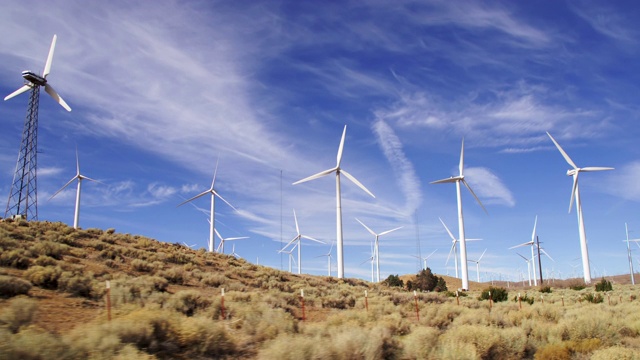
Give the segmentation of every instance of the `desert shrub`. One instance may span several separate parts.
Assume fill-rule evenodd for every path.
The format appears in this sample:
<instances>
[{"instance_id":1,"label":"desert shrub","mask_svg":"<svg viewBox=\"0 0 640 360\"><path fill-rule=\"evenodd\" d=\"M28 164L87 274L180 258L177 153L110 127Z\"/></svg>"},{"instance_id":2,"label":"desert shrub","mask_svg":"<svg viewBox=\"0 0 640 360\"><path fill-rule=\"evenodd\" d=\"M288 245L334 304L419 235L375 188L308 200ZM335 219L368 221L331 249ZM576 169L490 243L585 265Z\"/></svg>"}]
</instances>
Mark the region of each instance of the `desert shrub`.
<instances>
[{"instance_id":1,"label":"desert shrub","mask_svg":"<svg viewBox=\"0 0 640 360\"><path fill-rule=\"evenodd\" d=\"M22 279L11 276L0 275L0 297L13 297L19 295L23 295L28 293L32 286L31 283Z\"/></svg>"},{"instance_id":2,"label":"desert shrub","mask_svg":"<svg viewBox=\"0 0 640 360\"><path fill-rule=\"evenodd\" d=\"M0 314L0 323L7 327L7 329L13 333L17 333L21 327L29 325L34 319L37 308L37 302L27 298L19 297L11 300L9 304Z\"/></svg>"},{"instance_id":3,"label":"desert shrub","mask_svg":"<svg viewBox=\"0 0 640 360\"><path fill-rule=\"evenodd\" d=\"M481 294L478 299L481 300L487 300L491 297L492 301L494 302L498 302L507 301L508 299L508 292L506 289L499 287L490 287L487 289L483 290Z\"/></svg>"},{"instance_id":4,"label":"desert shrub","mask_svg":"<svg viewBox=\"0 0 640 360\"><path fill-rule=\"evenodd\" d=\"M137 271L144 272L149 272L153 270L153 265L144 260L138 259L134 259L131 263L132 268Z\"/></svg>"},{"instance_id":5,"label":"desert shrub","mask_svg":"<svg viewBox=\"0 0 640 360\"><path fill-rule=\"evenodd\" d=\"M237 351L237 346L232 337L228 333L224 325L202 317L193 317L182 320L178 333L180 346L186 349L188 355L204 356L215 358L223 358L227 356L235 355Z\"/></svg>"},{"instance_id":6,"label":"desert shrub","mask_svg":"<svg viewBox=\"0 0 640 360\"><path fill-rule=\"evenodd\" d=\"M106 234L110 234L108 235L114 234L116 230L114 229L116 228L109 228L106 230Z\"/></svg>"},{"instance_id":7,"label":"desert shrub","mask_svg":"<svg viewBox=\"0 0 640 360\"><path fill-rule=\"evenodd\" d=\"M408 290L431 291L447 291L446 284L444 279L433 274L430 268L425 269L427 270L421 270L416 276L415 280L411 284L411 288Z\"/></svg>"},{"instance_id":8,"label":"desert shrub","mask_svg":"<svg viewBox=\"0 0 640 360\"><path fill-rule=\"evenodd\" d=\"M433 358L433 353L438 343L438 338L440 334L440 331L431 327L417 327L408 335L403 340L405 353L404 354L407 358L418 359L424 359Z\"/></svg>"},{"instance_id":9,"label":"desert shrub","mask_svg":"<svg viewBox=\"0 0 640 360\"><path fill-rule=\"evenodd\" d=\"M160 271L157 275L166 279L170 282L176 284L181 285L185 283L187 279L187 274L182 267L173 267L166 270Z\"/></svg>"},{"instance_id":10,"label":"desert shrub","mask_svg":"<svg viewBox=\"0 0 640 360\"><path fill-rule=\"evenodd\" d=\"M532 297L528 297L528 293L527 295L526 292L524 296L520 296L520 301L526 303L530 304L531 306L534 302L535 301L533 295ZM515 295L513 299L514 302L518 302L518 295Z\"/></svg>"},{"instance_id":11,"label":"desert shrub","mask_svg":"<svg viewBox=\"0 0 640 360\"><path fill-rule=\"evenodd\" d=\"M556 343L550 343L538 349L534 357L535 360L571 360L571 353L567 347L562 344Z\"/></svg>"},{"instance_id":12,"label":"desert shrub","mask_svg":"<svg viewBox=\"0 0 640 360\"><path fill-rule=\"evenodd\" d=\"M569 288L573 290L578 291L585 289L587 287L584 284L580 283L573 283L569 285Z\"/></svg>"},{"instance_id":13,"label":"desert shrub","mask_svg":"<svg viewBox=\"0 0 640 360\"><path fill-rule=\"evenodd\" d=\"M0 256L0 265L20 269L27 269L31 264L31 260L29 259L29 255L27 251L23 249L15 249L3 252Z\"/></svg>"},{"instance_id":14,"label":"desert shrub","mask_svg":"<svg viewBox=\"0 0 640 360\"><path fill-rule=\"evenodd\" d=\"M40 255L37 259L34 260L34 264L40 266L53 266L57 265L57 260L49 256L44 255Z\"/></svg>"},{"instance_id":15,"label":"desert shrub","mask_svg":"<svg viewBox=\"0 0 640 360\"><path fill-rule=\"evenodd\" d=\"M612 347L595 351L591 356L590 360L608 360L612 359L621 360L634 360L638 359L638 355L637 350L618 346Z\"/></svg>"},{"instance_id":16,"label":"desert shrub","mask_svg":"<svg viewBox=\"0 0 640 360\"><path fill-rule=\"evenodd\" d=\"M69 251L69 246L62 244L54 242L48 241L40 241L33 244L30 249L35 255L43 255L48 256L57 260L61 260L63 255L66 255Z\"/></svg>"},{"instance_id":17,"label":"desert shrub","mask_svg":"<svg viewBox=\"0 0 640 360\"><path fill-rule=\"evenodd\" d=\"M167 306L187 316L193 316L197 310L202 310L206 308L211 304L211 300L203 298L201 294L197 291L193 290L188 290L184 291L180 291L173 295L168 302Z\"/></svg>"},{"instance_id":18,"label":"desert shrub","mask_svg":"<svg viewBox=\"0 0 640 360\"><path fill-rule=\"evenodd\" d=\"M165 291L168 285L168 281L163 278L155 276L149 276L145 275L132 279L120 279L112 281L112 288L111 292L114 305L116 305L121 302L126 303L130 303L139 301L144 303L148 299L156 297Z\"/></svg>"},{"instance_id":19,"label":"desert shrub","mask_svg":"<svg viewBox=\"0 0 640 360\"><path fill-rule=\"evenodd\" d=\"M68 292L75 296L85 297L87 298L98 297L102 293L94 291L94 277L92 273L83 274L66 271L60 275L58 282L58 290Z\"/></svg>"},{"instance_id":20,"label":"desert shrub","mask_svg":"<svg viewBox=\"0 0 640 360\"><path fill-rule=\"evenodd\" d=\"M600 294L594 294L596 295L589 293L583 295L582 299L585 301L596 304L597 303L602 303L604 299L602 295Z\"/></svg>"},{"instance_id":21,"label":"desert shrub","mask_svg":"<svg viewBox=\"0 0 640 360\"><path fill-rule=\"evenodd\" d=\"M595 285L595 289L597 292L601 292L612 291L613 289L612 284L610 281L603 278L602 278L600 282Z\"/></svg>"},{"instance_id":22,"label":"desert shrub","mask_svg":"<svg viewBox=\"0 0 640 360\"><path fill-rule=\"evenodd\" d=\"M53 357L60 358L67 358L64 355L69 347L56 336L39 329L32 327L28 327L15 334L9 334L0 330L0 340L2 344L0 347L0 359L21 359L25 360L48 359Z\"/></svg>"},{"instance_id":23,"label":"desert shrub","mask_svg":"<svg viewBox=\"0 0 640 360\"><path fill-rule=\"evenodd\" d=\"M542 293L552 293L552 290L550 286L543 286L545 287L541 287L539 291Z\"/></svg>"},{"instance_id":24,"label":"desert shrub","mask_svg":"<svg viewBox=\"0 0 640 360\"><path fill-rule=\"evenodd\" d=\"M108 324L103 324L100 329L94 330L103 333L107 336L111 334L117 336L122 343L132 344L139 349L162 358L169 358L179 350L180 339L179 332L179 318L173 314L163 311L142 309L125 315L114 320Z\"/></svg>"},{"instance_id":25,"label":"desert shrub","mask_svg":"<svg viewBox=\"0 0 640 360\"><path fill-rule=\"evenodd\" d=\"M329 295L322 297L322 307L324 308L345 309L354 307L356 302L356 298L352 295L345 295L339 294L337 295Z\"/></svg>"},{"instance_id":26,"label":"desert shrub","mask_svg":"<svg viewBox=\"0 0 640 360\"><path fill-rule=\"evenodd\" d=\"M34 266L25 271L24 277L33 284L40 287L48 289L57 289L58 285L58 280L62 273L61 267L57 266L48 266L44 267L40 266Z\"/></svg>"},{"instance_id":27,"label":"desert shrub","mask_svg":"<svg viewBox=\"0 0 640 360\"><path fill-rule=\"evenodd\" d=\"M201 282L205 285L213 287L218 287L226 283L226 278L224 275L211 273L204 273L201 278Z\"/></svg>"},{"instance_id":28,"label":"desert shrub","mask_svg":"<svg viewBox=\"0 0 640 360\"><path fill-rule=\"evenodd\" d=\"M404 285L403 281L400 279L398 275L394 275L392 274L388 276L389 277L382 282L385 284L391 287L403 287Z\"/></svg>"}]
</instances>

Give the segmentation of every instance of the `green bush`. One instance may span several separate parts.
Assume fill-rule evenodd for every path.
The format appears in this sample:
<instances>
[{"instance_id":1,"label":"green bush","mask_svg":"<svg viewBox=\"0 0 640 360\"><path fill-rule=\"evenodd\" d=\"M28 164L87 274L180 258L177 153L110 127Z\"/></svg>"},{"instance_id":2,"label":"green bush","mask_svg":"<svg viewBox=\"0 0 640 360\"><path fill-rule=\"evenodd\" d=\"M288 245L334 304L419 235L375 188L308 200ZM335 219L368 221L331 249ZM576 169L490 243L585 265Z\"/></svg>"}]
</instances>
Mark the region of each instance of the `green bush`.
<instances>
[{"instance_id":1,"label":"green bush","mask_svg":"<svg viewBox=\"0 0 640 360\"><path fill-rule=\"evenodd\" d=\"M531 306L534 302L534 297L528 297L527 293L526 295L525 293L524 297L520 296L520 301L523 302L527 303ZM515 295L513 299L514 302L518 302L518 295Z\"/></svg>"},{"instance_id":2,"label":"green bush","mask_svg":"<svg viewBox=\"0 0 640 360\"><path fill-rule=\"evenodd\" d=\"M33 320L38 307L36 301L23 297L19 297L12 300L7 307L5 307L0 315L0 323L5 325L12 333L17 333L21 327L29 325Z\"/></svg>"},{"instance_id":3,"label":"green bush","mask_svg":"<svg viewBox=\"0 0 640 360\"><path fill-rule=\"evenodd\" d=\"M29 282L22 279L11 276L0 275L0 297L13 297L19 295L23 295L28 293L32 286Z\"/></svg>"},{"instance_id":4,"label":"green bush","mask_svg":"<svg viewBox=\"0 0 640 360\"><path fill-rule=\"evenodd\" d=\"M31 265L31 261L26 250L22 249L15 249L3 252L0 256L0 266L6 266L11 267L19 269L27 269Z\"/></svg>"},{"instance_id":5,"label":"green bush","mask_svg":"<svg viewBox=\"0 0 640 360\"><path fill-rule=\"evenodd\" d=\"M600 294L594 294L588 293L583 295L583 300L584 300L591 303L602 303L604 299L602 295Z\"/></svg>"},{"instance_id":6,"label":"green bush","mask_svg":"<svg viewBox=\"0 0 640 360\"><path fill-rule=\"evenodd\" d=\"M197 310L202 310L206 308L211 305L211 300L204 298L198 291L192 290L187 290L185 291L180 291L171 297L168 303L168 307L172 308L177 311L187 316L193 316Z\"/></svg>"},{"instance_id":7,"label":"green bush","mask_svg":"<svg viewBox=\"0 0 640 360\"><path fill-rule=\"evenodd\" d=\"M63 272L58 279L58 290L68 292L75 296L89 298L95 297L99 294L94 293L94 282L92 273L84 274L79 274L71 272Z\"/></svg>"},{"instance_id":8,"label":"green bush","mask_svg":"<svg viewBox=\"0 0 640 360\"><path fill-rule=\"evenodd\" d=\"M392 274L388 276L389 277L382 282L385 284L391 287L403 287L404 285L403 281L400 279L398 275L394 275Z\"/></svg>"},{"instance_id":9,"label":"green bush","mask_svg":"<svg viewBox=\"0 0 640 360\"><path fill-rule=\"evenodd\" d=\"M438 292L447 290L446 283L444 279L433 274L430 268L425 269L427 270L422 270L416 275L416 279L410 285L409 290L432 291L438 291Z\"/></svg>"},{"instance_id":10,"label":"green bush","mask_svg":"<svg viewBox=\"0 0 640 360\"><path fill-rule=\"evenodd\" d=\"M539 291L542 293L552 293L552 290L550 286L543 286L545 287L541 287Z\"/></svg>"},{"instance_id":11,"label":"green bush","mask_svg":"<svg viewBox=\"0 0 640 360\"><path fill-rule=\"evenodd\" d=\"M35 266L30 268L24 273L24 277L33 284L40 287L48 289L57 289L58 285L58 280L61 276L62 272L61 268L57 266L48 266L44 267L40 266Z\"/></svg>"},{"instance_id":12,"label":"green bush","mask_svg":"<svg viewBox=\"0 0 640 360\"><path fill-rule=\"evenodd\" d=\"M603 278L602 278L600 282L595 285L595 290L598 292L602 292L611 291L613 290L612 283L609 281Z\"/></svg>"},{"instance_id":13,"label":"green bush","mask_svg":"<svg viewBox=\"0 0 640 360\"><path fill-rule=\"evenodd\" d=\"M587 287L584 284L580 283L572 283L574 284L570 284L569 288L573 290L578 291L585 289Z\"/></svg>"},{"instance_id":14,"label":"green bush","mask_svg":"<svg viewBox=\"0 0 640 360\"><path fill-rule=\"evenodd\" d=\"M491 297L492 301L494 302L498 302L507 301L508 299L508 292L506 289L499 287L490 287L487 289L483 290L479 298L477 299L482 300L487 300Z\"/></svg>"}]
</instances>

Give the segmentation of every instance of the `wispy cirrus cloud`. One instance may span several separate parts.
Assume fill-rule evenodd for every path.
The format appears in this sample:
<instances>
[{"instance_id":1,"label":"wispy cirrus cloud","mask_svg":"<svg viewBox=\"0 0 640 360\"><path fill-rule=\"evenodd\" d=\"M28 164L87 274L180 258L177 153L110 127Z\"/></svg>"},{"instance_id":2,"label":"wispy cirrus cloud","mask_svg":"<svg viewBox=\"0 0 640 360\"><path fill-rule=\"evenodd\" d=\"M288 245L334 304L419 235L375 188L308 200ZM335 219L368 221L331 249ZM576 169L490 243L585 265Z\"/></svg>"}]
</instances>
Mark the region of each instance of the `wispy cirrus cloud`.
<instances>
[{"instance_id":1,"label":"wispy cirrus cloud","mask_svg":"<svg viewBox=\"0 0 640 360\"><path fill-rule=\"evenodd\" d=\"M496 204L511 207L515 206L516 202L514 196L500 178L489 169L484 167L470 167L465 169L465 178L484 204Z\"/></svg>"}]
</instances>

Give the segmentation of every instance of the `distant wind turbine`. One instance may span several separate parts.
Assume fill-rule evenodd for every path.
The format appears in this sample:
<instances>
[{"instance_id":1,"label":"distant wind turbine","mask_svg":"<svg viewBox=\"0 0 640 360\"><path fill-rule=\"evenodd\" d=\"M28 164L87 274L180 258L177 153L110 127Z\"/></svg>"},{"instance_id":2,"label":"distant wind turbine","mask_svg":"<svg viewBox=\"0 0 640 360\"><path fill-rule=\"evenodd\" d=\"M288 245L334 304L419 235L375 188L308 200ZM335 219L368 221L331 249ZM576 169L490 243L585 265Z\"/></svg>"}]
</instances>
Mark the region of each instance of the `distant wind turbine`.
<instances>
[{"instance_id":1,"label":"distant wind turbine","mask_svg":"<svg viewBox=\"0 0 640 360\"><path fill-rule=\"evenodd\" d=\"M220 241L220 242L216 250L216 252L220 253L224 253L224 245L225 241L232 241L244 239L248 239L250 237L237 237L223 238L220 234L217 229L214 229L215 233L218 237Z\"/></svg>"},{"instance_id":2,"label":"distant wind turbine","mask_svg":"<svg viewBox=\"0 0 640 360\"><path fill-rule=\"evenodd\" d=\"M232 251L230 255L235 257L236 258L241 258L241 256L237 253L235 251L235 244L233 244L232 249Z\"/></svg>"},{"instance_id":3,"label":"distant wind turbine","mask_svg":"<svg viewBox=\"0 0 640 360\"><path fill-rule=\"evenodd\" d=\"M293 183L294 185L319 178L331 174L335 172L336 176L336 232L337 238L336 242L337 254L337 258L338 278L343 278L344 276L343 236L342 222L341 199L340 176L341 173L363 190L370 195L375 198L373 194L353 176L340 167L341 163L342 155L346 133L347 126L345 125L342 136L337 155L337 159L336 166Z\"/></svg>"},{"instance_id":4,"label":"distant wind turbine","mask_svg":"<svg viewBox=\"0 0 640 360\"><path fill-rule=\"evenodd\" d=\"M426 270L427 268L427 260L438 250L436 249L427 256L422 258L418 257L420 256L413 256L419 259L423 262L423 270Z\"/></svg>"},{"instance_id":5,"label":"distant wind turbine","mask_svg":"<svg viewBox=\"0 0 640 360\"><path fill-rule=\"evenodd\" d=\"M481 256L476 260L468 260L469 262L473 262L476 264L477 282L480 283L480 277L479 264L485 253L486 253L487 249L485 249Z\"/></svg>"},{"instance_id":6,"label":"distant wind turbine","mask_svg":"<svg viewBox=\"0 0 640 360\"><path fill-rule=\"evenodd\" d=\"M54 197L63 190L75 180L77 180L77 186L75 207L74 220L74 226L73 224L74 229L77 229L79 225L80 205L81 191L81 185L83 180L87 180L96 182L101 183L98 181L83 175L80 173L79 158L77 148L76 150L76 159L77 171L75 176L70 180L60 189L53 194L50 199Z\"/></svg>"},{"instance_id":7,"label":"distant wind turbine","mask_svg":"<svg viewBox=\"0 0 640 360\"><path fill-rule=\"evenodd\" d=\"M357 221L370 233L375 236L374 245L374 252L376 267L376 281L380 283L380 273L379 252L379 237L387 234L402 228L403 227L399 227L379 233L380 234L376 233L364 224L363 222L356 218Z\"/></svg>"},{"instance_id":8,"label":"distant wind turbine","mask_svg":"<svg viewBox=\"0 0 640 360\"><path fill-rule=\"evenodd\" d=\"M578 168L568 155L556 141L548 131L547 134L553 142L567 162L572 168L567 171L567 176L573 176L573 183L569 211L570 214L574 198L575 198L580 240L582 261L583 267L584 280L586 284L591 284L591 277L587 242L579 190L578 183L578 177L580 172L592 172L597 171L614 170L610 167L590 167Z\"/></svg>"},{"instance_id":9,"label":"distant wind turbine","mask_svg":"<svg viewBox=\"0 0 640 360\"><path fill-rule=\"evenodd\" d=\"M359 265L361 265L367 262L370 262L371 266L371 280L372 284L375 280L374 275L375 254L373 242L373 240L371 243L371 256L364 261Z\"/></svg>"},{"instance_id":10,"label":"distant wind turbine","mask_svg":"<svg viewBox=\"0 0 640 360\"><path fill-rule=\"evenodd\" d=\"M215 200L216 196L219 198L229 206L236 211L238 210L221 196L214 188L217 172L218 166L218 162L217 160L214 172L212 183L210 188L191 198L179 204L178 207L186 203L190 202L207 194L211 194L210 217L209 221L210 225L210 230L208 248L209 253L214 251L214 244L215 214Z\"/></svg>"},{"instance_id":11,"label":"distant wind turbine","mask_svg":"<svg viewBox=\"0 0 640 360\"><path fill-rule=\"evenodd\" d=\"M531 240L527 242L508 248L510 249L514 249L520 247L526 246L530 246L531 248L531 260L533 276L534 286L537 286L537 280L535 264L535 258L534 251L536 235L537 219L537 215L535 218L533 230L531 238Z\"/></svg>"},{"instance_id":12,"label":"distant wind turbine","mask_svg":"<svg viewBox=\"0 0 640 360\"><path fill-rule=\"evenodd\" d=\"M632 285L635 285L634 273L633 268L631 251L630 246L630 242L636 242L636 245L640 240L640 239L636 239L630 240L629 237L629 233L627 223L625 223L626 238L628 258L629 266L631 281Z\"/></svg>"},{"instance_id":13,"label":"distant wind turbine","mask_svg":"<svg viewBox=\"0 0 640 360\"><path fill-rule=\"evenodd\" d=\"M464 139L462 143L459 167L459 175L444 179L431 182L431 184L450 183L455 183L456 185L458 215L459 233L461 264L462 286L462 290L469 290L466 243L461 193L461 188L460 183L464 184L485 212L487 212L481 202L466 181L463 173L464 167Z\"/></svg>"},{"instance_id":14,"label":"distant wind turbine","mask_svg":"<svg viewBox=\"0 0 640 360\"><path fill-rule=\"evenodd\" d=\"M295 258L294 260L293 252L296 248L298 245L299 244L295 244L289 251L278 251L285 254L288 254L289 262L288 261L289 268L288 272L292 273L292 262L295 263Z\"/></svg>"},{"instance_id":15,"label":"distant wind turbine","mask_svg":"<svg viewBox=\"0 0 640 360\"><path fill-rule=\"evenodd\" d=\"M532 260L528 259L520 254L518 252L517 255L524 259L527 263L528 276L529 282L529 286L533 285L532 284L531 275L531 271L530 262L532 262Z\"/></svg>"},{"instance_id":16,"label":"distant wind turbine","mask_svg":"<svg viewBox=\"0 0 640 360\"><path fill-rule=\"evenodd\" d=\"M281 252L285 252L283 251L295 242L298 249L298 274L301 274L301 242L302 238L320 243L324 244L325 243L314 238L301 234L300 231L295 210L293 210L294 218L296 229L297 234L284 248L279 251Z\"/></svg>"},{"instance_id":17,"label":"distant wind turbine","mask_svg":"<svg viewBox=\"0 0 640 360\"><path fill-rule=\"evenodd\" d=\"M325 256L327 257L328 265L328 275L330 278L331 274L331 268L332 250L334 245L333 241L332 243L329 252L325 254L322 254L318 256L316 256L316 258Z\"/></svg>"},{"instance_id":18,"label":"distant wind turbine","mask_svg":"<svg viewBox=\"0 0 640 360\"><path fill-rule=\"evenodd\" d=\"M455 267L455 277L459 279L458 262L458 257L457 259L458 253L457 248L458 238L457 240L441 218L439 218L440 221L449 235L452 241L452 246L446 261L445 266L447 265L449 260L451 256L452 253L454 257ZM466 241L476 241L481 239L466 239Z\"/></svg>"}]
</instances>

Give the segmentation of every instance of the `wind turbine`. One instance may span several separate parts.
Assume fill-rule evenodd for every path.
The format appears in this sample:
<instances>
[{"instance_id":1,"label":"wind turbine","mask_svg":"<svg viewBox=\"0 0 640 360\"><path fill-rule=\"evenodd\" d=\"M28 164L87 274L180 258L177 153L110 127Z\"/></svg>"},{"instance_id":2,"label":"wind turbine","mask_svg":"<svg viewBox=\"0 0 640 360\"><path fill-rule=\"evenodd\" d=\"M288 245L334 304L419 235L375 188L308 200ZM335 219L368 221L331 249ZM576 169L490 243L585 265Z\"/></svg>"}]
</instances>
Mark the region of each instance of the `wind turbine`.
<instances>
[{"instance_id":1,"label":"wind turbine","mask_svg":"<svg viewBox=\"0 0 640 360\"><path fill-rule=\"evenodd\" d=\"M40 88L44 87L46 92L67 111L72 110L48 82L47 78L50 72L57 36L54 34L42 76L38 75L29 70L22 71L22 76L25 81L24 85L3 99L6 101L31 89L22 137L21 145L18 157L16 167L4 217L6 218L12 215L24 216L26 220L37 219L37 137L39 100Z\"/></svg>"},{"instance_id":2,"label":"wind turbine","mask_svg":"<svg viewBox=\"0 0 640 360\"><path fill-rule=\"evenodd\" d=\"M353 176L340 167L341 163L342 155L346 133L347 126L345 125L342 136L337 155L337 159L336 166L293 183L294 185L319 178L331 174L335 172L336 176L336 231L337 239L336 243L337 253L337 258L338 278L343 278L344 276L343 236L342 227L341 195L340 180L340 173L344 174L346 177L363 190L370 195L375 198L373 194Z\"/></svg>"},{"instance_id":3,"label":"wind turbine","mask_svg":"<svg viewBox=\"0 0 640 360\"><path fill-rule=\"evenodd\" d=\"M591 284L591 277L588 252L586 235L579 191L578 182L578 177L580 172L592 172L597 171L614 170L610 167L590 167L578 168L568 155L556 141L548 131L547 134L553 142L567 162L572 168L567 171L567 176L573 176L573 183L569 211L570 214L574 198L575 198L578 221L579 232L584 279L586 284Z\"/></svg>"},{"instance_id":4,"label":"wind turbine","mask_svg":"<svg viewBox=\"0 0 640 360\"><path fill-rule=\"evenodd\" d=\"M236 258L241 258L241 256L235 252L235 244L233 244L232 249L232 253L230 255L234 256Z\"/></svg>"},{"instance_id":5,"label":"wind turbine","mask_svg":"<svg viewBox=\"0 0 640 360\"><path fill-rule=\"evenodd\" d=\"M371 256L364 261L359 265L361 265L367 262L370 262L371 266L371 281L373 284L374 280L374 271L375 255L373 241L371 243Z\"/></svg>"},{"instance_id":6,"label":"wind turbine","mask_svg":"<svg viewBox=\"0 0 640 360\"><path fill-rule=\"evenodd\" d=\"M459 278L458 271L458 262L457 255L458 257L457 247L457 243L458 241L453 235L441 218L439 218L440 221L449 235L452 240L452 246L446 261L445 266L447 265L452 253L453 253L454 257L455 266L456 274L456 278ZM468 241L476 241L481 239L465 239Z\"/></svg>"},{"instance_id":7,"label":"wind turbine","mask_svg":"<svg viewBox=\"0 0 640 360\"><path fill-rule=\"evenodd\" d=\"M214 229L215 233L218 237L220 240L220 242L216 250L216 252L220 253L224 253L224 245L225 241L231 241L244 239L248 239L250 237L237 237L223 238L220 234L217 229Z\"/></svg>"},{"instance_id":8,"label":"wind turbine","mask_svg":"<svg viewBox=\"0 0 640 360\"><path fill-rule=\"evenodd\" d=\"M77 186L75 207L74 220L74 226L73 224L74 229L77 229L79 225L80 203L81 193L81 185L83 180L87 180L96 182L101 183L98 181L83 175L80 172L78 152L76 148L76 159L77 171L75 176L70 180L60 189L53 194L50 199L54 197L63 190L75 180L77 180Z\"/></svg>"},{"instance_id":9,"label":"wind turbine","mask_svg":"<svg viewBox=\"0 0 640 360\"><path fill-rule=\"evenodd\" d=\"M295 210L293 210L294 218L296 229L297 234L284 248L279 251L282 252L288 247L295 242L298 249L298 274L301 274L301 240L302 238L324 244L324 242L318 240L300 233L299 227Z\"/></svg>"},{"instance_id":10,"label":"wind turbine","mask_svg":"<svg viewBox=\"0 0 640 360\"><path fill-rule=\"evenodd\" d=\"M527 266L529 282L529 286L533 285L532 284L531 275L531 271L530 262L532 262L532 260L528 259L520 254L519 253L515 253L522 258L527 262Z\"/></svg>"},{"instance_id":11,"label":"wind turbine","mask_svg":"<svg viewBox=\"0 0 640 360\"><path fill-rule=\"evenodd\" d=\"M210 229L208 249L210 253L214 251L214 239L215 217L215 200L216 196L219 198L229 206L236 211L238 210L221 196L214 188L217 172L218 166L218 162L217 160L214 172L212 183L210 188L191 198L179 204L178 207L190 202L207 194L211 194L210 217L209 221L210 225Z\"/></svg>"},{"instance_id":12,"label":"wind turbine","mask_svg":"<svg viewBox=\"0 0 640 360\"><path fill-rule=\"evenodd\" d=\"M431 184L450 183L456 183L457 202L458 214L459 233L461 264L462 286L462 290L469 290L466 243L463 212L461 194L461 188L460 184L463 183L474 197L478 203L486 213L486 210L476 195L466 181L463 173L464 167L464 138L462 142L461 152L459 166L459 175L444 179L431 182Z\"/></svg>"},{"instance_id":13,"label":"wind turbine","mask_svg":"<svg viewBox=\"0 0 640 360\"><path fill-rule=\"evenodd\" d=\"M330 278L331 274L331 264L332 254L332 250L334 243L332 242L330 249L328 253L317 256L316 257L316 258L320 257L325 256L327 257L328 265L328 275Z\"/></svg>"},{"instance_id":14,"label":"wind turbine","mask_svg":"<svg viewBox=\"0 0 640 360\"><path fill-rule=\"evenodd\" d=\"M370 233L375 236L374 247L374 253L376 265L376 281L380 283L379 250L379 237L387 234L402 228L403 227L398 227L393 229L382 232L378 234L373 231L362 222L358 219L356 218L357 221Z\"/></svg>"},{"instance_id":15,"label":"wind turbine","mask_svg":"<svg viewBox=\"0 0 640 360\"><path fill-rule=\"evenodd\" d=\"M427 268L427 260L438 250L436 249L427 256L422 258L418 257L420 256L413 256L423 261L423 270L426 270Z\"/></svg>"},{"instance_id":16,"label":"wind turbine","mask_svg":"<svg viewBox=\"0 0 640 360\"><path fill-rule=\"evenodd\" d=\"M470 262L474 262L476 265L477 278L477 282L480 283L480 279L479 264L481 260L485 253L486 253L487 249L485 249L481 256L476 260L467 260Z\"/></svg>"},{"instance_id":17,"label":"wind turbine","mask_svg":"<svg viewBox=\"0 0 640 360\"><path fill-rule=\"evenodd\" d=\"M626 238L628 257L629 265L631 280L632 285L635 285L634 273L633 268L631 252L630 246L630 242L636 242L636 245L640 239L636 239L630 240L629 237L629 233L627 223L625 223Z\"/></svg>"},{"instance_id":18,"label":"wind turbine","mask_svg":"<svg viewBox=\"0 0 640 360\"><path fill-rule=\"evenodd\" d=\"M289 272L292 273L292 262L295 263L295 260L293 254L292 254L298 245L299 244L297 244L293 246L291 250L287 251L278 251L285 254L288 254L289 262Z\"/></svg>"},{"instance_id":19,"label":"wind turbine","mask_svg":"<svg viewBox=\"0 0 640 360\"><path fill-rule=\"evenodd\" d=\"M537 215L535 218L533 230L531 240L527 242L511 247L508 249L513 249L524 246L530 246L531 248L531 257L532 271L534 275L533 277L534 285L535 286L537 286L537 281L535 263L535 258L534 251L536 235L537 219Z\"/></svg>"}]
</instances>

